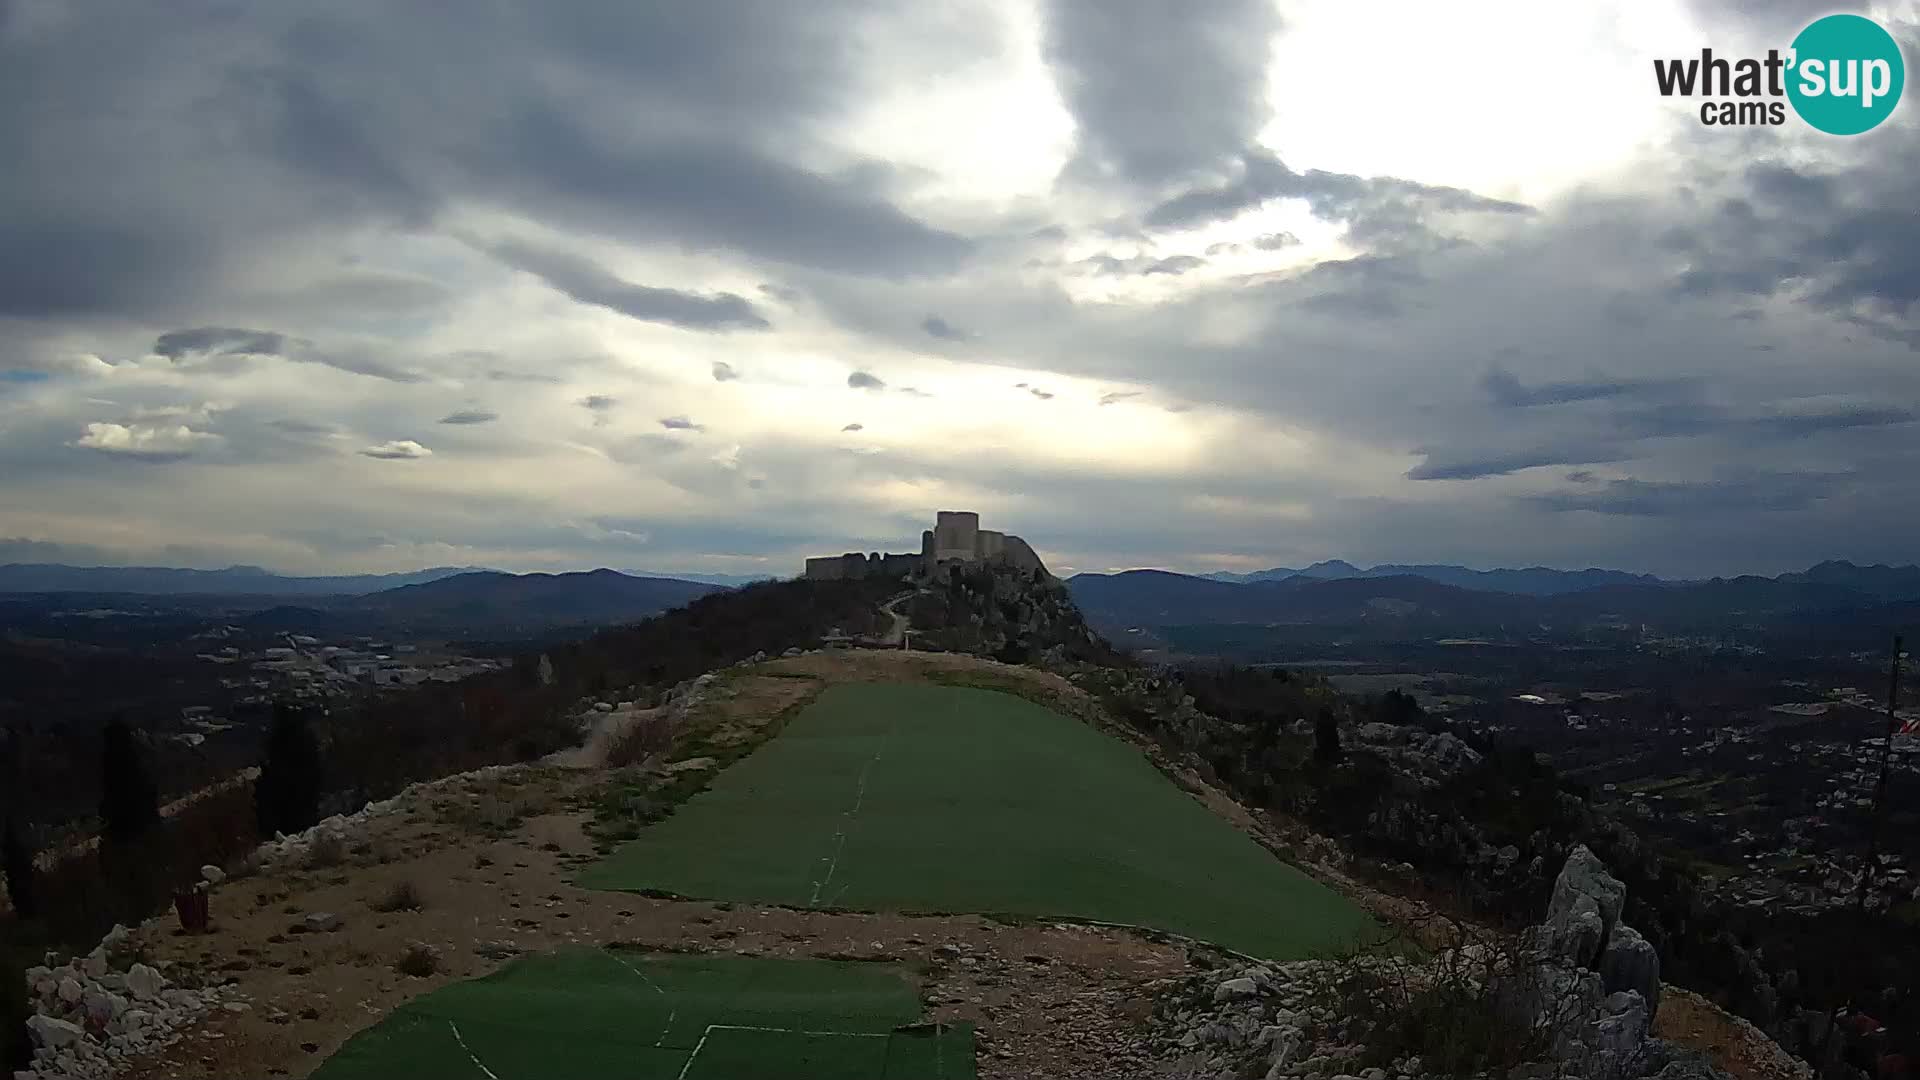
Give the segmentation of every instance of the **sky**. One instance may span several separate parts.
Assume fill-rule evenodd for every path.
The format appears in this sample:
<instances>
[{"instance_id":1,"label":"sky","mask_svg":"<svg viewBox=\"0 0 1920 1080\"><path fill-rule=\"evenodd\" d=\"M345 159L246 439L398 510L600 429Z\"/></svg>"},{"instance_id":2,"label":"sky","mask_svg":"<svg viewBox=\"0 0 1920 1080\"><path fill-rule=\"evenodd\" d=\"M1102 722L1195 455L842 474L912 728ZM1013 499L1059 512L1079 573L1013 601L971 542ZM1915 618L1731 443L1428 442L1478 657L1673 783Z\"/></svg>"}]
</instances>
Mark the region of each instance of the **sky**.
<instances>
[{"instance_id":1,"label":"sky","mask_svg":"<svg viewBox=\"0 0 1920 1080\"><path fill-rule=\"evenodd\" d=\"M0 561L217 567L239 563L306 575L465 566L791 575L810 554L914 549L937 509L967 509L1032 543L1056 574L1146 566L1196 572L1348 561L1616 567L1686 577L1798 569L1822 560L1920 562L1920 103L1906 101L1875 131L1837 138L1803 125L1716 128L1654 88L1651 59L1778 49L1831 5L1774 0L1426 3L1341 0L960 0L939 4L493 0L472 5L216 0L0 0ZM1914 58L1920 10L1903 0L1865 7Z\"/></svg>"}]
</instances>

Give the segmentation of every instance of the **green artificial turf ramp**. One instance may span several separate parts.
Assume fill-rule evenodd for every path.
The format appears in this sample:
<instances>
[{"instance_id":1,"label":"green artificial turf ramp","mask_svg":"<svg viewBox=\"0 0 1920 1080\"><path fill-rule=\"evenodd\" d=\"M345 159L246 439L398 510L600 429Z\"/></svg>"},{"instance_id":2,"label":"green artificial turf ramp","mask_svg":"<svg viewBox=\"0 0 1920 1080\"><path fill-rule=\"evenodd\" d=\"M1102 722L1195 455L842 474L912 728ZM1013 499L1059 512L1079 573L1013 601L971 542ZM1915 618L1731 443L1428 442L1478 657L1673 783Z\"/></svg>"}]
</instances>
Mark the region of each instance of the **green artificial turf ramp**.
<instances>
[{"instance_id":1,"label":"green artificial turf ramp","mask_svg":"<svg viewBox=\"0 0 1920 1080\"><path fill-rule=\"evenodd\" d=\"M712 955L674 955L578 948L520 959L486 978L450 985L405 1005L347 1043L314 1074L315 1080L386 1080L391 1077L520 1080L694 1080L749 1076L777 1080L975 1080L971 1026L918 1026L922 1004L901 971L890 965Z\"/></svg>"},{"instance_id":2,"label":"green artificial turf ramp","mask_svg":"<svg viewBox=\"0 0 1920 1080\"><path fill-rule=\"evenodd\" d=\"M660 891L688 897L821 908L1076 917L1160 928L1273 959L1297 958L1351 942L1375 927L1352 903L1284 863L1168 781L1135 750L1072 719L1011 695L983 690L914 684L858 684L831 687L764 746L726 770L668 818L584 872L579 883L588 887Z\"/></svg>"}]
</instances>

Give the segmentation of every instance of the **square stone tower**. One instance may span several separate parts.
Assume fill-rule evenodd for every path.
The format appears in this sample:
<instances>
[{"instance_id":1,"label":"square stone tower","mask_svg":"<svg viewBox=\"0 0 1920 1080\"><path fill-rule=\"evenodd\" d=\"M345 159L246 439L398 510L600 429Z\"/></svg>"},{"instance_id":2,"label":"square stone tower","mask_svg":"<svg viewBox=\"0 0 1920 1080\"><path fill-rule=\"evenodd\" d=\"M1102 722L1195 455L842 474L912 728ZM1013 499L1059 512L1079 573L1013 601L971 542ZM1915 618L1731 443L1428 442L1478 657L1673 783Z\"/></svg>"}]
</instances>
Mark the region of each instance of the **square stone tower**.
<instances>
[{"instance_id":1,"label":"square stone tower","mask_svg":"<svg viewBox=\"0 0 1920 1080\"><path fill-rule=\"evenodd\" d=\"M938 511L936 518L933 549L934 563L953 560L972 561L979 558L979 515L974 512Z\"/></svg>"}]
</instances>

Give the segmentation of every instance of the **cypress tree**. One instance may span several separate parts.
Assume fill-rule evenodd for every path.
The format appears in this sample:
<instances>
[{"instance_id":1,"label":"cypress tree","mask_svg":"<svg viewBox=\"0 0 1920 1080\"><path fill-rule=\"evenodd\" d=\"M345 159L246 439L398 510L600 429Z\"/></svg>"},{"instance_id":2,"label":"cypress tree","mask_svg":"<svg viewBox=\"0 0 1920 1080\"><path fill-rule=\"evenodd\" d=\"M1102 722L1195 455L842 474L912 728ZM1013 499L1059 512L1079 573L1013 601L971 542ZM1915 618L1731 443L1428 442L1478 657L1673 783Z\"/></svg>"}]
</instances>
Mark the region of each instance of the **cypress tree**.
<instances>
[{"instance_id":1,"label":"cypress tree","mask_svg":"<svg viewBox=\"0 0 1920 1080\"><path fill-rule=\"evenodd\" d=\"M1315 758L1326 763L1335 763L1341 761L1344 755L1340 740L1337 717L1331 709L1322 709L1316 718L1315 729Z\"/></svg>"},{"instance_id":2,"label":"cypress tree","mask_svg":"<svg viewBox=\"0 0 1920 1080\"><path fill-rule=\"evenodd\" d=\"M262 836L270 837L277 833L297 833L318 823L323 778L318 742L305 709L286 703L276 705L261 772L255 786L255 803L257 820Z\"/></svg>"},{"instance_id":3,"label":"cypress tree","mask_svg":"<svg viewBox=\"0 0 1920 1080\"><path fill-rule=\"evenodd\" d=\"M116 717L108 723L103 733L100 813L103 823L103 838L114 843L125 843L138 839L159 824L158 790L131 728L122 717Z\"/></svg>"},{"instance_id":4,"label":"cypress tree","mask_svg":"<svg viewBox=\"0 0 1920 1080\"><path fill-rule=\"evenodd\" d=\"M36 917L39 912L35 884L34 852L25 835L25 831L17 817L8 817L0 842L0 862L4 867L8 897L16 916L24 919Z\"/></svg>"}]
</instances>

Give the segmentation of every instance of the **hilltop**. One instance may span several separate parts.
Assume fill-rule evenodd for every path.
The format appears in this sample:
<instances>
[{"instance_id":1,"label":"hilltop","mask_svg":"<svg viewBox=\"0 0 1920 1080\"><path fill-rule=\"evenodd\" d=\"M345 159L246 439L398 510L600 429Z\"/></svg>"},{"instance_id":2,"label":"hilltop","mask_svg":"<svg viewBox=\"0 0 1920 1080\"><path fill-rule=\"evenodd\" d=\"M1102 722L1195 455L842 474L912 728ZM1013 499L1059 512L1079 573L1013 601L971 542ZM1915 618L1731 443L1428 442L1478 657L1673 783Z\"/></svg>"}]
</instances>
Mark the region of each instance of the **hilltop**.
<instances>
[{"instance_id":1,"label":"hilltop","mask_svg":"<svg viewBox=\"0 0 1920 1080\"><path fill-rule=\"evenodd\" d=\"M402 795L299 841L229 865L247 878L212 893L232 932L174 940L157 921L136 936L176 979L231 980L254 1006L211 1022L219 1041L194 1032L162 1070L189 1077L277 1063L300 1073L364 1022L349 1000L378 1012L522 953L568 942L632 941L655 949L726 949L758 955L920 959L933 965L920 993L939 1022L970 1022L982 1037L981 1075L1142 1075L1151 1062L1244 1060L1194 1033L1213 1021L1172 1002L1200 971L1237 962L1202 945L1111 928L1005 927L966 918L815 912L582 891L563 883L613 845L638 837L785 723L823 688L847 682L953 681L1026 698L1119 741L1260 846L1406 933L1431 933L1434 915L1464 926L1526 925L1541 919L1562 866L1583 843L1599 853L1628 896L1624 917L1645 935L1668 977L1753 1008L1753 956L1695 931L1704 902L1673 868L1533 759L1434 723L1403 698L1352 699L1316 679L1269 673L1153 670L1127 660L1086 625L1065 586L1042 575L980 565L903 594L892 582L783 582L704 596L664 616L546 651L454 690L435 688L326 725L332 784L354 794L336 808ZM833 636L884 634L887 608L908 614L917 645L953 651L932 654L819 648ZM1230 969L1204 992L1232 997L1224 981L1247 977L1294 1002L1318 969ZM432 888L418 915L366 913L401 881L459 883L458 899ZM1305 1046L1338 1047L1344 1024L1321 1001L1296 1022ZM392 975L386 966L416 938L434 948L435 973L422 979ZM1689 1007L1653 1015L1656 1034L1693 1040L1712 1011ZM407 788L465 768L558 752L589 731L588 752ZM1326 1075L1342 1057L1316 1053L1304 1073ZM1156 1007L1173 1010L1145 1027L1129 1018ZM1372 1037L1347 1016L1344 1041ZM1741 1076L1789 1075L1747 1062ZM334 978L350 979L322 1000L311 996ZM288 921L327 928L289 936ZM1721 1040L1738 1026L1713 1019ZM1324 754L1329 729L1341 753Z\"/></svg>"}]
</instances>

